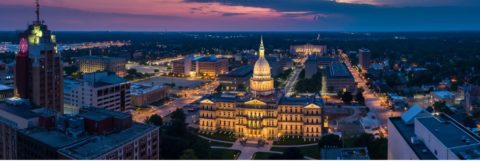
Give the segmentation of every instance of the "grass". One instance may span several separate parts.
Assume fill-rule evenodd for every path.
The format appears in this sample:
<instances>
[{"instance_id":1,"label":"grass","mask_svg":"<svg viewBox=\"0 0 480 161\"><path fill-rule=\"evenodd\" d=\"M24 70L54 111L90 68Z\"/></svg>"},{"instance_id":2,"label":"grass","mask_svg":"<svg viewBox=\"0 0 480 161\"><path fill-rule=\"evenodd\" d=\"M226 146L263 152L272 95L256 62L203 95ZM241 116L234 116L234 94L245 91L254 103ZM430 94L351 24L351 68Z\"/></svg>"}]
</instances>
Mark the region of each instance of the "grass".
<instances>
[{"instance_id":1,"label":"grass","mask_svg":"<svg viewBox=\"0 0 480 161\"><path fill-rule=\"evenodd\" d=\"M232 133L234 132L215 132L217 133L198 134L212 139L213 139L225 141L228 141L233 142L237 140L237 137Z\"/></svg>"},{"instance_id":2,"label":"grass","mask_svg":"<svg viewBox=\"0 0 480 161\"><path fill-rule=\"evenodd\" d=\"M231 143L227 143L219 142L211 141L210 144L211 146L224 147L231 147L234 145Z\"/></svg>"},{"instance_id":3,"label":"grass","mask_svg":"<svg viewBox=\"0 0 480 161\"><path fill-rule=\"evenodd\" d=\"M253 160L269 160L270 156L276 153L261 152L256 152L255 154L254 152Z\"/></svg>"},{"instance_id":4,"label":"grass","mask_svg":"<svg viewBox=\"0 0 480 161\"><path fill-rule=\"evenodd\" d=\"M313 146L299 147L298 147L301 151L304 156L306 156L317 159L320 159L320 150L318 146L319 145L311 145ZM282 152L286 150L288 148L282 147L273 147L272 146L271 151L275 151Z\"/></svg>"},{"instance_id":5,"label":"grass","mask_svg":"<svg viewBox=\"0 0 480 161\"><path fill-rule=\"evenodd\" d=\"M204 140L210 143L210 146L225 147L232 147L233 145L233 143L226 143L214 141L210 141L200 137L198 137L198 139Z\"/></svg>"},{"instance_id":6,"label":"grass","mask_svg":"<svg viewBox=\"0 0 480 161\"><path fill-rule=\"evenodd\" d=\"M273 145L298 145L307 144L316 143L316 141L306 141L302 138L292 137L282 137L278 140L273 142Z\"/></svg>"},{"instance_id":7,"label":"grass","mask_svg":"<svg viewBox=\"0 0 480 161\"><path fill-rule=\"evenodd\" d=\"M211 150L211 154L212 154L210 159L215 160L232 160L236 159L240 154L242 152L238 150L224 149L212 148Z\"/></svg>"}]
</instances>

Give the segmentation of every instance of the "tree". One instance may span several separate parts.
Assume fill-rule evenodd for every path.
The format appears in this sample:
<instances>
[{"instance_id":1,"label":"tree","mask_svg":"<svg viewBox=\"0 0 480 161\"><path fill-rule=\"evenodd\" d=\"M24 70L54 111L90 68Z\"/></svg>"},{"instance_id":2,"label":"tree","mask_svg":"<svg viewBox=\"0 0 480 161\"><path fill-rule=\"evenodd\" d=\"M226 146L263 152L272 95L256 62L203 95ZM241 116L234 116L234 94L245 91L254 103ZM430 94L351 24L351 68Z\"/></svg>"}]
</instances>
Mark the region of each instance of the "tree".
<instances>
[{"instance_id":1,"label":"tree","mask_svg":"<svg viewBox=\"0 0 480 161\"><path fill-rule=\"evenodd\" d=\"M194 137L196 137L196 141L195 142L192 146L192 148L195 152L195 153L199 160L200 159L209 159L210 155L210 144L207 140L201 139L197 136Z\"/></svg>"},{"instance_id":2,"label":"tree","mask_svg":"<svg viewBox=\"0 0 480 161\"><path fill-rule=\"evenodd\" d=\"M359 91L359 93L358 91L355 98L358 103L363 105L364 103L365 105L365 100L363 96L363 93Z\"/></svg>"},{"instance_id":3,"label":"tree","mask_svg":"<svg viewBox=\"0 0 480 161\"><path fill-rule=\"evenodd\" d=\"M475 120L470 116L466 117L465 117L463 121L463 124L467 127L471 128L475 128L476 126Z\"/></svg>"},{"instance_id":4,"label":"tree","mask_svg":"<svg viewBox=\"0 0 480 161\"><path fill-rule=\"evenodd\" d=\"M330 134L323 136L320 140L318 144L319 148L332 147L341 147L342 145L342 141L341 141L339 136L334 134Z\"/></svg>"},{"instance_id":5,"label":"tree","mask_svg":"<svg viewBox=\"0 0 480 161\"><path fill-rule=\"evenodd\" d=\"M302 70L299 75L298 77L301 79L304 79L305 77L305 69L302 69Z\"/></svg>"},{"instance_id":6,"label":"tree","mask_svg":"<svg viewBox=\"0 0 480 161\"><path fill-rule=\"evenodd\" d=\"M145 120L145 123L150 124L152 124L156 126L161 126L163 125L163 121L161 117L162 116L160 116L156 114L155 114L151 116Z\"/></svg>"},{"instance_id":7,"label":"tree","mask_svg":"<svg viewBox=\"0 0 480 161\"><path fill-rule=\"evenodd\" d=\"M171 113L171 118L174 120L182 121L185 122L186 117L184 111L181 109L176 109L175 111Z\"/></svg>"},{"instance_id":8,"label":"tree","mask_svg":"<svg viewBox=\"0 0 480 161\"><path fill-rule=\"evenodd\" d=\"M351 104L351 103L353 99L353 94L352 96L351 92L347 91L343 93L342 98L341 98L344 103L347 104Z\"/></svg>"},{"instance_id":9,"label":"tree","mask_svg":"<svg viewBox=\"0 0 480 161\"><path fill-rule=\"evenodd\" d=\"M362 134L354 140L354 146L357 147L367 147L374 139L374 135L365 133Z\"/></svg>"},{"instance_id":10,"label":"tree","mask_svg":"<svg viewBox=\"0 0 480 161\"><path fill-rule=\"evenodd\" d=\"M239 84L237 87L237 91L244 91L246 89L244 84Z\"/></svg>"},{"instance_id":11,"label":"tree","mask_svg":"<svg viewBox=\"0 0 480 161\"><path fill-rule=\"evenodd\" d=\"M387 148L388 144L387 139L383 138L375 139L374 135L365 133L364 133L359 136L353 139L353 146L358 147L366 147L368 148L369 156L373 159L387 159Z\"/></svg>"},{"instance_id":12,"label":"tree","mask_svg":"<svg viewBox=\"0 0 480 161\"><path fill-rule=\"evenodd\" d=\"M182 155L179 158L179 159L184 160L196 160L199 158L195 155L195 151L192 149L187 149L185 150L184 150Z\"/></svg>"},{"instance_id":13,"label":"tree","mask_svg":"<svg viewBox=\"0 0 480 161\"><path fill-rule=\"evenodd\" d=\"M433 106L434 110L437 112L444 112L448 114L454 113L447 107L447 106L445 101L438 101L434 103Z\"/></svg>"},{"instance_id":14,"label":"tree","mask_svg":"<svg viewBox=\"0 0 480 161\"><path fill-rule=\"evenodd\" d=\"M289 148L288 148L283 152L282 157L283 159L287 159L298 160L304 159L304 156L299 148L295 147L291 147Z\"/></svg>"},{"instance_id":15,"label":"tree","mask_svg":"<svg viewBox=\"0 0 480 161\"><path fill-rule=\"evenodd\" d=\"M182 155L184 150L188 148L188 143L185 139L177 137L165 136L166 137L162 137L160 144L160 154L163 160L164 159L177 159Z\"/></svg>"},{"instance_id":16,"label":"tree","mask_svg":"<svg viewBox=\"0 0 480 161\"><path fill-rule=\"evenodd\" d=\"M388 145L388 140L385 138L379 138L381 139L376 139L371 142L368 146L369 155L371 159L381 160L385 160L387 159Z\"/></svg>"},{"instance_id":17,"label":"tree","mask_svg":"<svg viewBox=\"0 0 480 161\"><path fill-rule=\"evenodd\" d=\"M178 109L172 113L171 116L172 120L171 121L171 125L172 126L168 127L167 132L170 136L185 136L187 133L187 127L185 121L185 115L182 109Z\"/></svg>"},{"instance_id":18,"label":"tree","mask_svg":"<svg viewBox=\"0 0 480 161\"><path fill-rule=\"evenodd\" d=\"M275 160L280 160L284 159L282 154L278 154L277 153L270 155L268 159Z\"/></svg>"},{"instance_id":19,"label":"tree","mask_svg":"<svg viewBox=\"0 0 480 161\"><path fill-rule=\"evenodd\" d=\"M72 75L74 73L79 71L79 68L76 66L66 66L65 65L64 70L67 75Z\"/></svg>"}]
</instances>

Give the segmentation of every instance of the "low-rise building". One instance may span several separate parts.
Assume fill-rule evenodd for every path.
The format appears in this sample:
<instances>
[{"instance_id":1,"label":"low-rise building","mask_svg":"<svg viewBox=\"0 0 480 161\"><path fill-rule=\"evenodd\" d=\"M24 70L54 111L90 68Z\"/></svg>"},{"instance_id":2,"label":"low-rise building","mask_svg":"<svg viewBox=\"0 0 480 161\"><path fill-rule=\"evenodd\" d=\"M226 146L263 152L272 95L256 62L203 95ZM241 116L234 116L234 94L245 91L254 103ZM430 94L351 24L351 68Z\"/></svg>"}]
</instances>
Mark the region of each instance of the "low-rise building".
<instances>
[{"instance_id":1,"label":"low-rise building","mask_svg":"<svg viewBox=\"0 0 480 161\"><path fill-rule=\"evenodd\" d=\"M334 63L329 66L326 70L326 83L327 91L330 93L336 93L339 91L348 91L352 92L356 91L356 84L354 79L352 75L344 64L340 63Z\"/></svg>"},{"instance_id":2,"label":"low-rise building","mask_svg":"<svg viewBox=\"0 0 480 161\"><path fill-rule=\"evenodd\" d=\"M89 159L105 160L108 159L127 160L146 159L153 160L159 158L158 150L159 146L159 132L158 127L132 122L130 114L97 108L90 108L86 109L82 109L78 115L70 115L50 116L44 117L49 120L42 125L37 127L25 129L18 132L18 159L72 159L76 160Z\"/></svg>"},{"instance_id":3,"label":"low-rise building","mask_svg":"<svg viewBox=\"0 0 480 161\"><path fill-rule=\"evenodd\" d=\"M126 60L122 58L118 58L101 56L86 56L82 57L78 57L74 58L75 60L75 64L79 67L79 71L85 73L91 73L101 71L115 72L118 76L123 77L127 75L125 66L127 62Z\"/></svg>"},{"instance_id":4,"label":"low-rise building","mask_svg":"<svg viewBox=\"0 0 480 161\"><path fill-rule=\"evenodd\" d=\"M443 113L433 115L427 112L423 109L419 107L414 107L410 109L400 117L392 117L388 119L388 127L389 131L388 140L388 160L394 160L461 160L480 159L480 138L451 117Z\"/></svg>"},{"instance_id":5,"label":"low-rise building","mask_svg":"<svg viewBox=\"0 0 480 161\"><path fill-rule=\"evenodd\" d=\"M219 76L218 80L222 87L222 90L227 91L245 91L249 86L249 79L251 78L253 71L253 66L249 65L245 65L233 70L227 74L223 74Z\"/></svg>"},{"instance_id":6,"label":"low-rise building","mask_svg":"<svg viewBox=\"0 0 480 161\"><path fill-rule=\"evenodd\" d=\"M0 84L0 100L4 100L6 99L14 96L14 91L13 87L11 87L6 85Z\"/></svg>"},{"instance_id":7,"label":"low-rise building","mask_svg":"<svg viewBox=\"0 0 480 161\"><path fill-rule=\"evenodd\" d=\"M130 83L126 80L120 77L113 73L103 72L97 72L93 73L84 74L83 78L74 80L75 79L64 79L64 106L66 113L76 113L81 108L92 107L103 108L116 111L125 111L128 109L132 108L131 104L131 100Z\"/></svg>"},{"instance_id":8,"label":"low-rise building","mask_svg":"<svg viewBox=\"0 0 480 161\"><path fill-rule=\"evenodd\" d=\"M7 64L2 61L0 61L0 84L11 85L15 84L14 83L14 75L13 70L11 66L14 63L10 64Z\"/></svg>"},{"instance_id":9,"label":"low-rise building","mask_svg":"<svg viewBox=\"0 0 480 161\"><path fill-rule=\"evenodd\" d=\"M219 59L214 56L210 56L212 57L201 57L194 59L196 65L195 66L195 73L199 76L211 77L212 78L216 77L221 74L224 74L228 72L228 60L226 59Z\"/></svg>"},{"instance_id":10,"label":"low-rise building","mask_svg":"<svg viewBox=\"0 0 480 161\"><path fill-rule=\"evenodd\" d=\"M314 76L313 75L317 74L318 71L317 58L316 56L308 56L308 57L305 63L305 77L306 79L310 79Z\"/></svg>"},{"instance_id":11,"label":"low-rise building","mask_svg":"<svg viewBox=\"0 0 480 161\"><path fill-rule=\"evenodd\" d=\"M368 153L368 149L365 147L357 147L355 148L325 148L321 149L321 160L370 160L369 154Z\"/></svg>"},{"instance_id":12,"label":"low-rise building","mask_svg":"<svg viewBox=\"0 0 480 161\"><path fill-rule=\"evenodd\" d=\"M177 60L172 62L172 73L177 76L190 76L191 71L192 67L192 58L191 56L187 56L183 59Z\"/></svg>"},{"instance_id":13,"label":"low-rise building","mask_svg":"<svg viewBox=\"0 0 480 161\"><path fill-rule=\"evenodd\" d=\"M439 101L444 102L448 104L454 104L455 100L455 94L451 92L444 90L440 90L442 91L435 91L431 92L432 100L434 102Z\"/></svg>"},{"instance_id":14,"label":"low-rise building","mask_svg":"<svg viewBox=\"0 0 480 161\"><path fill-rule=\"evenodd\" d=\"M0 159L7 160L17 159L17 131L20 130L30 128L38 125L39 119L39 115L31 111L30 112L31 107L23 105L16 106L12 105L4 104L0 104Z\"/></svg>"},{"instance_id":15,"label":"low-rise building","mask_svg":"<svg viewBox=\"0 0 480 161\"><path fill-rule=\"evenodd\" d=\"M274 96L259 98L243 97L215 94L199 102L201 107L199 124L200 132L208 132L227 131L234 132L235 136L243 137L254 140L275 140L285 136L302 138L306 140L317 140L321 138L322 134L322 125L323 121L322 112L324 105L322 100L318 98L295 98L285 97L276 99Z\"/></svg>"},{"instance_id":16,"label":"low-rise building","mask_svg":"<svg viewBox=\"0 0 480 161\"><path fill-rule=\"evenodd\" d=\"M327 47L324 45L320 45L307 44L303 45L294 45L290 46L290 53L293 54L309 55L313 54L318 55L322 55L326 53L327 51Z\"/></svg>"},{"instance_id":17,"label":"low-rise building","mask_svg":"<svg viewBox=\"0 0 480 161\"><path fill-rule=\"evenodd\" d=\"M135 106L139 106L139 107L148 105L168 98L169 90L168 86L154 85L132 84L131 87L131 95L132 105Z\"/></svg>"},{"instance_id":18,"label":"low-rise building","mask_svg":"<svg viewBox=\"0 0 480 161\"><path fill-rule=\"evenodd\" d=\"M468 87L464 88L464 100L463 104L464 108L468 113L472 114L472 112L480 111L480 86L476 86L470 87L472 86L466 86Z\"/></svg>"},{"instance_id":19,"label":"low-rise building","mask_svg":"<svg viewBox=\"0 0 480 161\"><path fill-rule=\"evenodd\" d=\"M319 56L321 57L317 57L317 62L318 66L320 66L322 68L326 68L330 65L336 63L340 63L340 59L338 57L324 56Z\"/></svg>"}]
</instances>

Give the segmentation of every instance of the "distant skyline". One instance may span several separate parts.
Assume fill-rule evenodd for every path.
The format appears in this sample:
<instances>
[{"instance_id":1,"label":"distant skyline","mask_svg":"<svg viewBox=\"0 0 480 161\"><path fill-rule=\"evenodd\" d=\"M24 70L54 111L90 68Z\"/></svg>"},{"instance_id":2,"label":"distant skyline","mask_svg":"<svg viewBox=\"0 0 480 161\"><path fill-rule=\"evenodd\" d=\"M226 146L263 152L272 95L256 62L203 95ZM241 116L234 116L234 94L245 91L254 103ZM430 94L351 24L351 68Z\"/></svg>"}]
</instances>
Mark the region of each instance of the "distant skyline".
<instances>
[{"instance_id":1,"label":"distant skyline","mask_svg":"<svg viewBox=\"0 0 480 161\"><path fill-rule=\"evenodd\" d=\"M480 30L480 0L474 0L80 0L41 0L41 17L53 31L455 31ZM7 31L23 30L26 26L34 20L34 0L1 0L0 5L0 31Z\"/></svg>"}]
</instances>

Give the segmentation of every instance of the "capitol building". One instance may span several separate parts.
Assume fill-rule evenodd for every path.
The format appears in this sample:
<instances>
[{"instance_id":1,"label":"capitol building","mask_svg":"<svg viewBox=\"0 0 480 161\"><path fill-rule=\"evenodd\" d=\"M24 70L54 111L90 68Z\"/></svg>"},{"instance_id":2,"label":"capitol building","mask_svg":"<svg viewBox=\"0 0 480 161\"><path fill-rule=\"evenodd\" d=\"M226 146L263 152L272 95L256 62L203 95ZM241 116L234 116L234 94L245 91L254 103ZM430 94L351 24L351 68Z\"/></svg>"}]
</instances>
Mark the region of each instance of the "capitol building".
<instances>
[{"instance_id":1,"label":"capitol building","mask_svg":"<svg viewBox=\"0 0 480 161\"><path fill-rule=\"evenodd\" d=\"M274 89L274 81L271 75L270 66L268 62L265 58L265 51L262 39L259 50L259 57L254 66L252 78L250 80L250 85L248 93L244 95L228 95L220 93L213 94L200 101L200 107L199 132L204 133L223 131L233 132L239 137L260 140L274 140L284 136L296 137L308 140L317 140L321 138L323 121L322 117L324 104L322 99L314 96L301 98L285 97L283 93Z\"/></svg>"}]
</instances>

